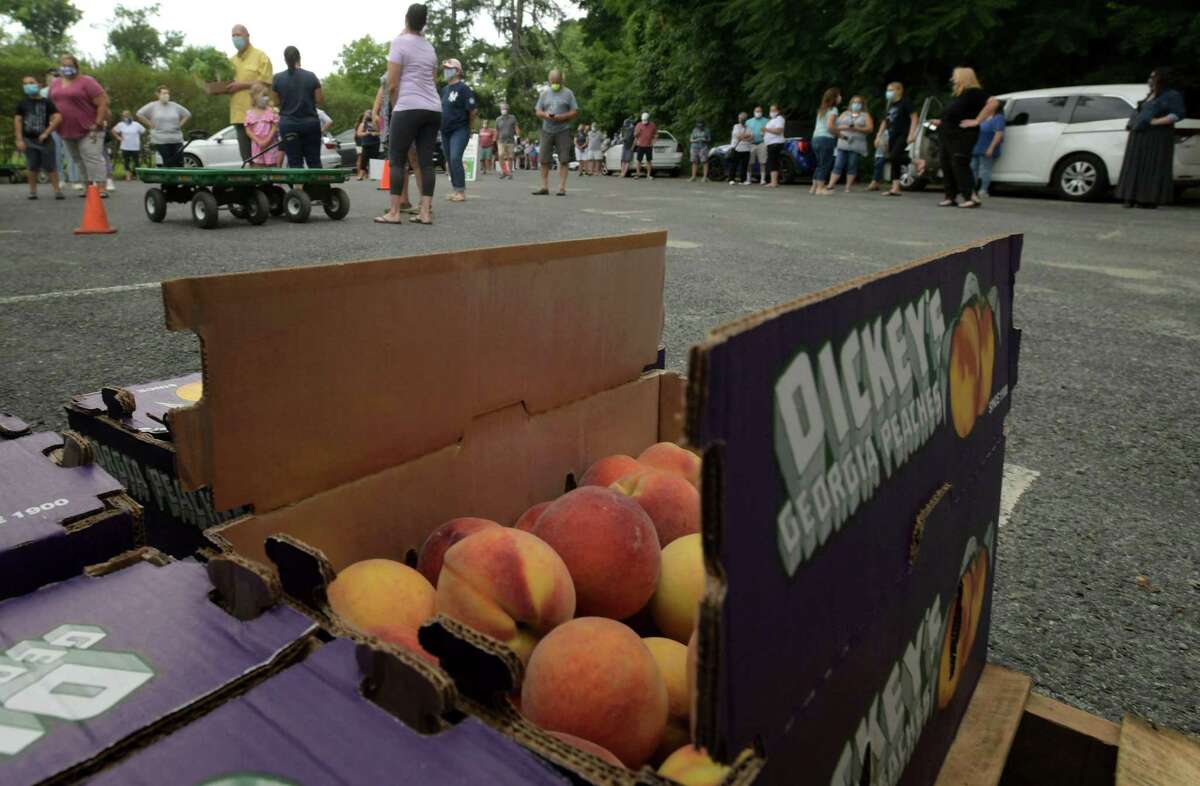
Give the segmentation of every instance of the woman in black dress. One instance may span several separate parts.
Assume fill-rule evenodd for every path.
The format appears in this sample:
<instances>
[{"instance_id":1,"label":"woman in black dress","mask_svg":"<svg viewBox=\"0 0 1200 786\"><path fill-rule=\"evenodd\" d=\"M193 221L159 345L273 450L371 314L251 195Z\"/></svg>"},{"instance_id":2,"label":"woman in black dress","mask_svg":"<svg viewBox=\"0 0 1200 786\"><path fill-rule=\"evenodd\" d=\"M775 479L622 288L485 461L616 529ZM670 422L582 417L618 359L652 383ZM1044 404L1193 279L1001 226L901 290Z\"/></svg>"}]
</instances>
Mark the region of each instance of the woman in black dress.
<instances>
[{"instance_id":1,"label":"woman in black dress","mask_svg":"<svg viewBox=\"0 0 1200 786\"><path fill-rule=\"evenodd\" d=\"M1156 208L1158 204L1172 203L1174 193L1173 170L1174 141L1173 126L1186 115L1182 94L1170 86L1170 70L1165 68L1156 68L1149 78L1150 93L1138 106L1126 126L1130 131L1116 193L1126 207Z\"/></svg>"},{"instance_id":2,"label":"woman in black dress","mask_svg":"<svg viewBox=\"0 0 1200 786\"><path fill-rule=\"evenodd\" d=\"M973 69L965 66L953 69L951 81L954 98L946 107L937 123L944 191L944 200L939 203L940 207L978 208L981 204L974 194L974 177L970 169L970 158L979 133L978 127L981 122L994 114L999 107L999 102L984 91ZM964 201L958 204L957 197L961 195Z\"/></svg>"}]
</instances>

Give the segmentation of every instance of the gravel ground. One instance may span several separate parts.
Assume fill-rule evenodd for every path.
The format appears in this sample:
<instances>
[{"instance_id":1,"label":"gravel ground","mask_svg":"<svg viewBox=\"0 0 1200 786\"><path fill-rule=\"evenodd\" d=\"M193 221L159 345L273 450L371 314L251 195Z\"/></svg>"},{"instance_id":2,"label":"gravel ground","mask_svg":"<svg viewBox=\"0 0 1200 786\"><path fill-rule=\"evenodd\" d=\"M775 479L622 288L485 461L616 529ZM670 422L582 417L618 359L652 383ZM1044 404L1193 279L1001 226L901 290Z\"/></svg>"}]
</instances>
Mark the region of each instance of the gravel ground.
<instances>
[{"instance_id":1,"label":"gravel ground","mask_svg":"<svg viewBox=\"0 0 1200 786\"><path fill-rule=\"evenodd\" d=\"M25 202L23 187L0 187L0 405L43 428L62 428L61 405L72 395L113 383L130 384L198 369L195 338L165 332L157 281L172 277L390 256L527 241L600 235L663 227L670 229L665 332L670 367L685 369L688 348L715 325L849 278L992 234L1025 232L1025 259L1017 284L1015 323L1025 331L1020 379L1010 417L1009 472L1014 510L1001 530L991 658L1033 675L1039 690L1116 721L1130 711L1196 734L1200 727L1200 538L1196 533L1200 496L1200 215L1195 204L1154 211L1124 211L1117 203L1069 204L1038 196L998 197L980 211L936 210L933 192L888 201L864 192L816 199L803 186L771 190L672 180L641 182L571 176L568 199L530 196L531 177L523 172L516 181L476 183L462 206L437 201L437 227L373 225L369 220L385 201L370 183L351 183L352 214L338 225L318 213L306 226L275 220L255 229L224 214L218 231L193 229L184 206L171 206L166 223L152 226L142 214L140 185L123 185L107 204L117 236L73 237L83 200Z\"/></svg>"}]
</instances>

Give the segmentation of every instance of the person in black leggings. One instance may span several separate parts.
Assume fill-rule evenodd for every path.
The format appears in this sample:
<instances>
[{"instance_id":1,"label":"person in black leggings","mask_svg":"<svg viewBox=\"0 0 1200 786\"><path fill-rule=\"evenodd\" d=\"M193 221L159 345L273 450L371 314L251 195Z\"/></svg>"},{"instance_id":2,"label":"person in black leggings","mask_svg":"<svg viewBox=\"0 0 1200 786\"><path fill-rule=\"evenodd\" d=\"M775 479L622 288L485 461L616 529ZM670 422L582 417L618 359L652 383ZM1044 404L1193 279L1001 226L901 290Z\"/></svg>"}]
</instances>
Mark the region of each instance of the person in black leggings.
<instances>
[{"instance_id":1,"label":"person in black leggings","mask_svg":"<svg viewBox=\"0 0 1200 786\"><path fill-rule=\"evenodd\" d=\"M418 214L410 219L413 223L432 225L432 198L436 179L433 166L434 148L441 123L441 102L434 79L438 61L434 48L422 35L428 13L426 6L414 3L407 9L405 30L392 41L388 56L387 89L393 109L389 124L389 158L391 173L389 210L374 220L378 223L397 224L402 222L403 186L407 179L408 152L415 142L420 175L420 205Z\"/></svg>"},{"instance_id":2,"label":"person in black leggings","mask_svg":"<svg viewBox=\"0 0 1200 786\"><path fill-rule=\"evenodd\" d=\"M973 68L959 67L953 70L951 81L954 98L946 107L938 123L938 138L944 188L944 199L938 206L945 207L977 208L982 203L975 197L974 176L970 168L970 158L979 134L978 126L999 108L999 102L983 90ZM961 195L964 201L959 203L955 200Z\"/></svg>"},{"instance_id":3,"label":"person in black leggings","mask_svg":"<svg viewBox=\"0 0 1200 786\"><path fill-rule=\"evenodd\" d=\"M320 82L314 73L300 67L300 53L296 47L288 46L283 53L288 69L273 76L272 88L279 98L280 108L279 130L289 167L322 168L320 157L321 147L320 121L315 107L325 102Z\"/></svg>"}]
</instances>

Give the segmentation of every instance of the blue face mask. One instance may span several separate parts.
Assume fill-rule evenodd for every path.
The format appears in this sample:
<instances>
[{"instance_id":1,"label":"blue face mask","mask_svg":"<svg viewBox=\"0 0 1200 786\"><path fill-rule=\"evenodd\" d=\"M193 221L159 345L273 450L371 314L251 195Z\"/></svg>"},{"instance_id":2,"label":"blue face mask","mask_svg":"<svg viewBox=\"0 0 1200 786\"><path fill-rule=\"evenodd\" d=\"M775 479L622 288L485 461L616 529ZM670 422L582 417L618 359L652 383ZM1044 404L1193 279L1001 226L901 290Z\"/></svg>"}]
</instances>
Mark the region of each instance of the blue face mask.
<instances>
[{"instance_id":1,"label":"blue face mask","mask_svg":"<svg viewBox=\"0 0 1200 786\"><path fill-rule=\"evenodd\" d=\"M24 93L29 96L36 96L39 92L39 87L35 84L24 84L23 87Z\"/></svg>"},{"instance_id":2,"label":"blue face mask","mask_svg":"<svg viewBox=\"0 0 1200 786\"><path fill-rule=\"evenodd\" d=\"M885 92L886 100L890 102L895 100L896 94L894 90L889 90Z\"/></svg>"},{"instance_id":3,"label":"blue face mask","mask_svg":"<svg viewBox=\"0 0 1200 786\"><path fill-rule=\"evenodd\" d=\"M457 70L452 68L443 68L443 75L444 79L448 81L454 78L457 74Z\"/></svg>"},{"instance_id":4,"label":"blue face mask","mask_svg":"<svg viewBox=\"0 0 1200 786\"><path fill-rule=\"evenodd\" d=\"M60 66L60 73L63 77L70 78L74 77L77 73L77 69L72 66Z\"/></svg>"},{"instance_id":5,"label":"blue face mask","mask_svg":"<svg viewBox=\"0 0 1200 786\"><path fill-rule=\"evenodd\" d=\"M247 39L243 36L235 36L237 35L231 37L232 44L235 49L239 51L243 49L247 44Z\"/></svg>"},{"instance_id":6,"label":"blue face mask","mask_svg":"<svg viewBox=\"0 0 1200 786\"><path fill-rule=\"evenodd\" d=\"M855 112L861 111L863 105L859 102L851 102L850 109Z\"/></svg>"}]
</instances>

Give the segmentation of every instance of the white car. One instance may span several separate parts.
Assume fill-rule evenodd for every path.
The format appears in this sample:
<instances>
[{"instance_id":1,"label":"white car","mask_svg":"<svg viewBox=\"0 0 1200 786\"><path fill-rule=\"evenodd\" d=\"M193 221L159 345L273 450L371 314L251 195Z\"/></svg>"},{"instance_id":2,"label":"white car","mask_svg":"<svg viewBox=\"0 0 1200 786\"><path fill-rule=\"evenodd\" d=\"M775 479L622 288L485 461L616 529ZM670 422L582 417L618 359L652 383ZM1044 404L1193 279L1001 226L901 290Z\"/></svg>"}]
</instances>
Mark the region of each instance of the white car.
<instances>
[{"instance_id":1,"label":"white car","mask_svg":"<svg viewBox=\"0 0 1200 786\"><path fill-rule=\"evenodd\" d=\"M673 176L678 176L684 164L683 157L679 144L673 135L667 131L659 130L657 134L653 148L652 172L667 171ZM621 162L624 145L619 142L610 147L605 153L604 166L605 174L619 173L621 168ZM630 172L634 171L632 164L636 164L636 153L631 163Z\"/></svg>"},{"instance_id":2,"label":"white car","mask_svg":"<svg viewBox=\"0 0 1200 786\"><path fill-rule=\"evenodd\" d=\"M189 167L237 168L242 165L235 126L230 125L206 138L194 140L186 144L183 152L184 166ZM321 160L323 168L336 168L341 166L341 158L337 141L332 137L327 135L322 138ZM162 166L161 157L155 153L155 166Z\"/></svg>"}]
</instances>

